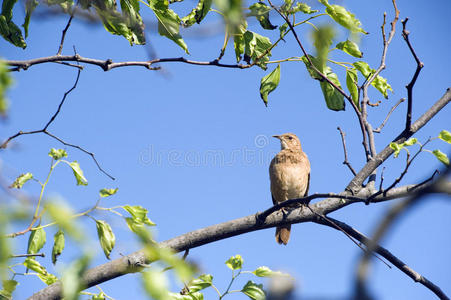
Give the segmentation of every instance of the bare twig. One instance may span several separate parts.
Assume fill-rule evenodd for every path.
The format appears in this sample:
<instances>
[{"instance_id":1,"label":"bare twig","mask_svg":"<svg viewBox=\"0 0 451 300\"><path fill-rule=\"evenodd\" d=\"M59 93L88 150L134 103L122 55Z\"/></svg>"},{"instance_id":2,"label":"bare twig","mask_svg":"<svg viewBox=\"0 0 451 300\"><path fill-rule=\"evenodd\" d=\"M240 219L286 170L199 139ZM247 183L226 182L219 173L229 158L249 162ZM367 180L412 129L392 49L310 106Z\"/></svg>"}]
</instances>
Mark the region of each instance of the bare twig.
<instances>
[{"instance_id":1,"label":"bare twig","mask_svg":"<svg viewBox=\"0 0 451 300\"><path fill-rule=\"evenodd\" d=\"M343 164L347 166L355 177L356 173L357 174L353 167L351 165L349 161L348 161L346 143L345 138L345 134L341 129L340 127L337 127L337 129L339 132L341 136L343 148L344 154L344 159Z\"/></svg>"},{"instance_id":2,"label":"bare twig","mask_svg":"<svg viewBox=\"0 0 451 300\"><path fill-rule=\"evenodd\" d=\"M378 133L380 133L382 129L385 125L391 115L397 107L400 104L406 100L405 98L401 98L391 109L384 120L378 128L373 130L373 132Z\"/></svg>"},{"instance_id":3,"label":"bare twig","mask_svg":"<svg viewBox=\"0 0 451 300\"><path fill-rule=\"evenodd\" d=\"M48 127L52 124L60 112L63 105L67 97L77 86L80 76L81 71L82 70L78 69L77 76L73 86L69 90L65 92L63 97L58 106L57 110L43 128L39 130L27 131L21 131L11 136L5 141L0 145L0 149L6 148L9 142L14 139L22 135L25 135L41 133L45 134L67 146L78 149L83 152L91 156L99 170L111 179L114 180L115 178L106 172L100 165L95 157L94 153L90 152L79 146L74 144L69 143L60 138L48 131Z\"/></svg>"},{"instance_id":4,"label":"bare twig","mask_svg":"<svg viewBox=\"0 0 451 300\"><path fill-rule=\"evenodd\" d=\"M41 257L45 257L45 254L43 253L38 253L34 254L24 254L12 255L9 257L13 258L28 257L37 257L37 256Z\"/></svg>"},{"instance_id":5,"label":"bare twig","mask_svg":"<svg viewBox=\"0 0 451 300\"><path fill-rule=\"evenodd\" d=\"M67 24L63 30L62 33L61 41L56 55L61 55L61 54L63 47L64 42L67 31L68 30L70 26L75 13L76 7L75 5L74 8L71 13Z\"/></svg>"},{"instance_id":6,"label":"bare twig","mask_svg":"<svg viewBox=\"0 0 451 300\"><path fill-rule=\"evenodd\" d=\"M420 72L424 65L420 60L417 55L410 42L409 37L410 32L406 29L406 24L408 20L408 18L407 18L402 21L403 28L402 35L408 46L417 64L417 67L412 79L408 85L406 86L408 95L408 101L406 119L406 125L405 129L406 131L410 131L412 116L413 97L412 94L413 88Z\"/></svg>"}]
</instances>

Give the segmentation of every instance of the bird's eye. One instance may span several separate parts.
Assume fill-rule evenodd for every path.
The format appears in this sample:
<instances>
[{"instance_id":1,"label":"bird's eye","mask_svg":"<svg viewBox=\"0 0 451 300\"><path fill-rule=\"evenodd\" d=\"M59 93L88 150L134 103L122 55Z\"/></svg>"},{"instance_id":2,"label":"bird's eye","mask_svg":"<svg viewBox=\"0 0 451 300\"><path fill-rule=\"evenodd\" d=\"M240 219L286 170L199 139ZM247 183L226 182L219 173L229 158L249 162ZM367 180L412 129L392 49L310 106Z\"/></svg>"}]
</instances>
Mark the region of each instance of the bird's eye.
<instances>
[{"instance_id":1,"label":"bird's eye","mask_svg":"<svg viewBox=\"0 0 451 300\"><path fill-rule=\"evenodd\" d=\"M291 140L294 138L291 136L288 137L290 141Z\"/></svg>"}]
</instances>

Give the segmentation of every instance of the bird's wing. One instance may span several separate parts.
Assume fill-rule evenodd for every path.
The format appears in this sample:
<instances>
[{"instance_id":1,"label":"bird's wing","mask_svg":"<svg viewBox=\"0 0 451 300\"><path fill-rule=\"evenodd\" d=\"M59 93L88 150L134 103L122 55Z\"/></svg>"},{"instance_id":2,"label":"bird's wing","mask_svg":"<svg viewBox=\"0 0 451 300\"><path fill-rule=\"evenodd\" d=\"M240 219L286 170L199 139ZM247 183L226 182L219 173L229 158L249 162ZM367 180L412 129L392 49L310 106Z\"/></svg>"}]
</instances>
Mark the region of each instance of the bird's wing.
<instances>
[{"instance_id":1,"label":"bird's wing","mask_svg":"<svg viewBox=\"0 0 451 300\"><path fill-rule=\"evenodd\" d=\"M273 205L274 205L278 204L275 199L273 194L271 193Z\"/></svg>"}]
</instances>

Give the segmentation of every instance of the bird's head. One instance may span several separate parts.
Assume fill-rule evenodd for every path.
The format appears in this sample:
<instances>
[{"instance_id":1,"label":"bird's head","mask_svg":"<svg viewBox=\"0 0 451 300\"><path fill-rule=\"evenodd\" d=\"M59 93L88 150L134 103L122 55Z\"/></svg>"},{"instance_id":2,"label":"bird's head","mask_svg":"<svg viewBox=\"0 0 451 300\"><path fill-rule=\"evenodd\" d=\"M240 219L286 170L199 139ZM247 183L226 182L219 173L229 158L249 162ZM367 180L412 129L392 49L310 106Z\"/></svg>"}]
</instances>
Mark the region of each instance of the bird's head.
<instances>
[{"instance_id":1,"label":"bird's head","mask_svg":"<svg viewBox=\"0 0 451 300\"><path fill-rule=\"evenodd\" d=\"M302 151L301 144L298 138L295 134L291 133L284 133L286 134L279 135L275 135L272 137L279 139L281 144L281 150L288 149L299 151Z\"/></svg>"}]
</instances>

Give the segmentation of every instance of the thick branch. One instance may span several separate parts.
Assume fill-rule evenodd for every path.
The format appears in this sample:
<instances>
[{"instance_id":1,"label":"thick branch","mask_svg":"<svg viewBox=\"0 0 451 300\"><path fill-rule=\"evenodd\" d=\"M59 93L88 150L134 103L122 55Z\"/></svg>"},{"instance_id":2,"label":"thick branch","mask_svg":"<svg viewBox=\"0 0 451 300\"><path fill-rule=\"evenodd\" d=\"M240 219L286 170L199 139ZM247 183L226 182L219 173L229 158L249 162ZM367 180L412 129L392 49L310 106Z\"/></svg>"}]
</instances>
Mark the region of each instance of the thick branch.
<instances>
[{"instance_id":1,"label":"thick branch","mask_svg":"<svg viewBox=\"0 0 451 300\"><path fill-rule=\"evenodd\" d=\"M310 206L314 212L303 206L286 213L279 211L267 216L263 222L259 220L258 215L251 215L219 224L196 230L160 243L159 247L170 248L175 252L179 252L207 244L213 242L249 232L270 228L281 224L310 222L315 220L318 214L324 215L337 210L352 203L358 202L360 199L354 201L350 200L344 202L333 199L326 199ZM140 270L139 266L151 263L146 257L144 251L140 250L128 255L93 268L87 271L83 277L84 286L87 288L126 274L136 272ZM49 286L33 295L29 299L61 299L61 285L59 282ZM412 186L407 186L394 189L389 192L386 197L378 199L392 199L406 196L409 193ZM446 191L451 194L451 183L448 186L439 192ZM425 186L420 188L423 189L428 188Z\"/></svg>"}]
</instances>

